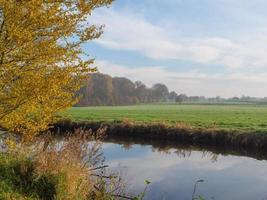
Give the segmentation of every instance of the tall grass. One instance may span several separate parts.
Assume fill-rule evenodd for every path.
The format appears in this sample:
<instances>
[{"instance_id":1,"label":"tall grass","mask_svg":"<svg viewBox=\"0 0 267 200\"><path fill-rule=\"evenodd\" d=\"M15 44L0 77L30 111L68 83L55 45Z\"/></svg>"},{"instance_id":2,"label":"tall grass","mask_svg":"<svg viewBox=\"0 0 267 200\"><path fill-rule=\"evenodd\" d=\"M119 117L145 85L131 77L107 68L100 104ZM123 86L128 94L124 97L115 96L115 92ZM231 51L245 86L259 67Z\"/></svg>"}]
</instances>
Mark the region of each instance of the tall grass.
<instances>
[{"instance_id":1,"label":"tall grass","mask_svg":"<svg viewBox=\"0 0 267 200\"><path fill-rule=\"evenodd\" d=\"M17 143L16 145L9 145L7 152L0 154L0 199L24 199L63 200L107 200L131 198L126 195L125 189L125 185L120 177L116 175L108 173L105 169L107 167L104 163L104 158L102 154L100 141L89 142L92 137L96 138L104 132L99 130L95 135L90 131L88 132L80 130L76 130L76 132L58 140L48 136L42 137L30 144Z\"/></svg>"}]
</instances>

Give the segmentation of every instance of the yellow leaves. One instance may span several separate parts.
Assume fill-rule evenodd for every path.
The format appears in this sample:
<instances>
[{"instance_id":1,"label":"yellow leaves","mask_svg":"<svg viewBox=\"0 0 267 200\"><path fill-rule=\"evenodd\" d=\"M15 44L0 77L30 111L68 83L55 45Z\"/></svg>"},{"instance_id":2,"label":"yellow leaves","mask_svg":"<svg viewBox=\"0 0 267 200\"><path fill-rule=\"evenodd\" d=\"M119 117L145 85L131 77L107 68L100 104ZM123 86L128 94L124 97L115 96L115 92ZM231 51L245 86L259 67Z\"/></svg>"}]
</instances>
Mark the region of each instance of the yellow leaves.
<instances>
[{"instance_id":1,"label":"yellow leaves","mask_svg":"<svg viewBox=\"0 0 267 200\"><path fill-rule=\"evenodd\" d=\"M15 150L17 146L15 141L10 138L9 137L6 141L6 143L8 147L11 152Z\"/></svg>"},{"instance_id":2,"label":"yellow leaves","mask_svg":"<svg viewBox=\"0 0 267 200\"><path fill-rule=\"evenodd\" d=\"M76 102L77 98L74 93L79 89L83 80L87 73L96 71L96 68L91 68L93 61L92 59L85 60L86 54L81 50L81 44L101 36L102 30L95 26L85 26L85 22L94 8L101 6L110 4L112 0L72 0L68 1L54 0L0 0L0 89L0 125L12 132L23 134L27 138L41 131L45 130L54 122L56 113L72 105Z\"/></svg>"}]
</instances>

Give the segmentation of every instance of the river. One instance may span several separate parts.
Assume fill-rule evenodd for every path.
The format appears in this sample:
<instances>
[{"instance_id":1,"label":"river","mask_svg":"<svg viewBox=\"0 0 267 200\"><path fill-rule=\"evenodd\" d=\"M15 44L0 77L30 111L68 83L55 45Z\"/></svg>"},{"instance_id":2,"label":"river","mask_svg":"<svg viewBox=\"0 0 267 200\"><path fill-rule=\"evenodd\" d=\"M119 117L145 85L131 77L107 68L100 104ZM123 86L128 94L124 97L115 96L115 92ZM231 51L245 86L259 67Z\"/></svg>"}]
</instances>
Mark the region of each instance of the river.
<instances>
[{"instance_id":1,"label":"river","mask_svg":"<svg viewBox=\"0 0 267 200\"><path fill-rule=\"evenodd\" d=\"M205 150L200 150L190 147L181 147L177 148L161 145L161 148L156 148L151 145L128 144L117 144L113 142L105 142L102 147L106 161L110 168L121 173L123 177L128 183L128 188L135 194L140 192L145 188L144 180L152 181L146 193L146 199L159 200L165 199L172 200L187 200L192 198L194 187L196 183L194 198L200 196L206 199L227 200L246 200L267 199L267 161L244 156L227 154L215 153Z\"/></svg>"}]
</instances>

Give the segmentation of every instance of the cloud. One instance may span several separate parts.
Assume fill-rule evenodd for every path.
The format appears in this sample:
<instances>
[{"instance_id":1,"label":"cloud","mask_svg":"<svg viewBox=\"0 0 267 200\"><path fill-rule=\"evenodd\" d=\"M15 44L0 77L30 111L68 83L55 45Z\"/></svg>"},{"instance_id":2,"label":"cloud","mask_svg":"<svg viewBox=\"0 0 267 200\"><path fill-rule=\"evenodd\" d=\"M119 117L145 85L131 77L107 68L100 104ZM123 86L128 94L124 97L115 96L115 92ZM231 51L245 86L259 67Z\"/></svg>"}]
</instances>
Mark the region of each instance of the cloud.
<instances>
[{"instance_id":1,"label":"cloud","mask_svg":"<svg viewBox=\"0 0 267 200\"><path fill-rule=\"evenodd\" d=\"M163 66L153 66L133 67L129 67L112 63L108 61L99 60L95 63L98 67L100 72L114 76L126 77L134 81L138 80L142 81L149 86L151 86L156 83L159 82L166 84L170 89L175 91L179 93L185 93L191 95L196 95L219 96L228 97L244 95L259 96L265 96L267 93L267 73L252 73L254 74L237 72L217 73L205 73L193 70L183 71L184 72L171 71Z\"/></svg>"},{"instance_id":2,"label":"cloud","mask_svg":"<svg viewBox=\"0 0 267 200\"><path fill-rule=\"evenodd\" d=\"M161 28L153 25L133 15L127 14L117 13L111 10L107 11L103 11L95 16L95 21L101 23L105 22L106 26L104 35L101 39L97 40L97 43L109 48L115 49L132 50L140 51L146 55L152 58L158 59L163 58L170 58L175 57L175 52L180 48L169 41L164 39L164 33ZM158 50L160 48L165 51L161 53Z\"/></svg>"},{"instance_id":3,"label":"cloud","mask_svg":"<svg viewBox=\"0 0 267 200\"><path fill-rule=\"evenodd\" d=\"M155 60L167 60L171 59L192 61L203 64L214 64L223 66L230 70L237 70L241 68L261 68L267 65L267 44L266 29L259 29L257 34L247 36L245 35L234 40L226 37L222 37L214 36L197 38L193 37L180 36L181 30L177 30L168 25L168 28L161 25L153 24L140 15L134 14L128 11L116 11L111 9L109 10L101 10L95 13L91 22L102 24L106 24L105 32L102 38L96 41L100 45L107 48L122 50L135 51Z\"/></svg>"},{"instance_id":4,"label":"cloud","mask_svg":"<svg viewBox=\"0 0 267 200\"><path fill-rule=\"evenodd\" d=\"M202 194L206 196L215 196L215 198L232 199L255 199L255 194L260 197L265 195L264 183L266 183L266 176L267 170L265 166L266 162L255 161L253 158L233 156L229 155L225 156L218 155L217 162L211 162L212 152L188 151L184 151L189 155L184 157L175 153L175 148L166 153L154 151L146 147L140 149L140 145L136 145L131 149L126 151L117 146L113 143L110 147L105 149L104 154L108 151L110 156L107 156L107 164L114 170L118 170L128 185L132 186L133 191L137 193L144 190L144 180L151 181L147 195L147 199L161 199L165 191L168 193L166 199L177 199L177 194L179 194L179 199L189 199L195 182L200 179L205 180L198 189L197 194ZM236 191L233 193L232 188Z\"/></svg>"},{"instance_id":5,"label":"cloud","mask_svg":"<svg viewBox=\"0 0 267 200\"><path fill-rule=\"evenodd\" d=\"M190 95L221 96L226 97L246 95L255 96L267 96L267 16L265 10L266 1L261 0L251 1L240 1L222 0L216 1L204 0L202 5L196 4L194 0L182 1L178 0L162 1L156 3L151 1L138 1L134 4L129 1L118 1L117 6L107 9L98 9L90 18L90 23L102 24L106 25L104 33L100 39L95 41L99 53L97 63L101 72L115 76L127 77L133 81L141 80L149 86L159 82L165 83L171 90ZM123 61L118 60L118 54L123 51ZM162 13L158 11L167 11L176 13Z\"/></svg>"}]
</instances>

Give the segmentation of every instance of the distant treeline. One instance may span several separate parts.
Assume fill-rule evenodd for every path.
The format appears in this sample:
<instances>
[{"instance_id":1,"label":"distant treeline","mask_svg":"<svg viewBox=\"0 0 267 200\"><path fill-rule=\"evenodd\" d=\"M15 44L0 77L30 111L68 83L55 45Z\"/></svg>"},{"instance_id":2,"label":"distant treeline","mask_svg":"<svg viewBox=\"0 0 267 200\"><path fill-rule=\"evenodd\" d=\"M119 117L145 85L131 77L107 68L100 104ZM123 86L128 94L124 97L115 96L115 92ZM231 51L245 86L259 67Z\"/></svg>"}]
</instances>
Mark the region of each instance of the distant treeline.
<instances>
[{"instance_id":1,"label":"distant treeline","mask_svg":"<svg viewBox=\"0 0 267 200\"><path fill-rule=\"evenodd\" d=\"M99 73L95 73L89 75L84 85L78 93L81 97L80 101L75 106L101 106L124 105L130 105L142 103L153 103L166 102L181 103L185 102L192 103L219 103L238 102L236 103L245 102L256 102L263 103L267 102L267 98L258 98L246 96L229 98L225 99L226 98L216 97L209 98L202 96L188 96L185 94L178 94L173 91L170 92L167 86L161 83L154 84L151 88L148 87L140 81L133 82L127 78L119 77L113 77Z\"/></svg>"},{"instance_id":2,"label":"distant treeline","mask_svg":"<svg viewBox=\"0 0 267 200\"><path fill-rule=\"evenodd\" d=\"M174 92L170 93L166 85L160 83L156 84L151 88L148 88L146 85L139 81L133 82L126 78L118 77L111 77L111 76L98 73L95 73L90 75L86 81L85 86L77 93L83 96L77 106L92 106L115 105L129 105L141 103L149 103L158 102L175 101L175 99L178 95Z\"/></svg>"}]
</instances>

